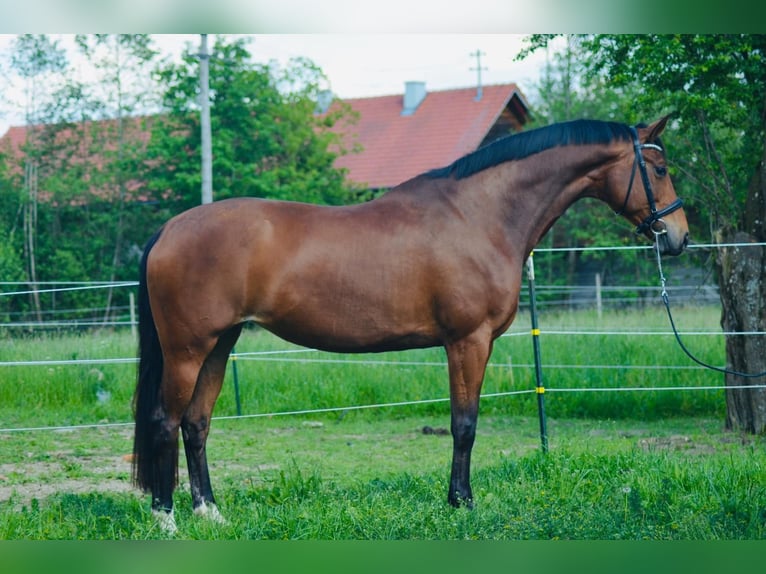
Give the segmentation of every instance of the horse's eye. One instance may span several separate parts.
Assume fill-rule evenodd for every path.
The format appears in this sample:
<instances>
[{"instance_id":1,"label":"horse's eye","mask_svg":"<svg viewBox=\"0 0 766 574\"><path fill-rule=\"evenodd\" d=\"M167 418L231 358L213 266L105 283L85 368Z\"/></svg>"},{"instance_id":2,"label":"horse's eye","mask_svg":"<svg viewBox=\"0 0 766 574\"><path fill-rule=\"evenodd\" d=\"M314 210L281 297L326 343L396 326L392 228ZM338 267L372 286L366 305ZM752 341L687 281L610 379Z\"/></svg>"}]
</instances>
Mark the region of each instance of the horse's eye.
<instances>
[{"instance_id":1,"label":"horse's eye","mask_svg":"<svg viewBox=\"0 0 766 574\"><path fill-rule=\"evenodd\" d=\"M657 176L659 177L663 177L667 175L667 168L664 166L655 166L654 170Z\"/></svg>"}]
</instances>

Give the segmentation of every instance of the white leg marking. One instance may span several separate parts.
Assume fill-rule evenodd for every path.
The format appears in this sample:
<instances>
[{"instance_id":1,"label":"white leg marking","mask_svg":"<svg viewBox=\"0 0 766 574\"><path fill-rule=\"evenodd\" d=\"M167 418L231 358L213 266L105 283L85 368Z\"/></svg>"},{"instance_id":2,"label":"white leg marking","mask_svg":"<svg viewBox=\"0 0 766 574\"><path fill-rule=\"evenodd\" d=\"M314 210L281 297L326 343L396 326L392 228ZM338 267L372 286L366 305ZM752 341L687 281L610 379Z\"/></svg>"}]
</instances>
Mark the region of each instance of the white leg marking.
<instances>
[{"instance_id":1,"label":"white leg marking","mask_svg":"<svg viewBox=\"0 0 766 574\"><path fill-rule=\"evenodd\" d=\"M194 514L218 524L227 524L226 519L222 515L215 504L208 504L204 502L201 505L194 509Z\"/></svg>"},{"instance_id":2,"label":"white leg marking","mask_svg":"<svg viewBox=\"0 0 766 574\"><path fill-rule=\"evenodd\" d=\"M177 533L178 529L174 517L174 511L167 512L153 509L152 513L162 532L168 535L173 535Z\"/></svg>"}]
</instances>

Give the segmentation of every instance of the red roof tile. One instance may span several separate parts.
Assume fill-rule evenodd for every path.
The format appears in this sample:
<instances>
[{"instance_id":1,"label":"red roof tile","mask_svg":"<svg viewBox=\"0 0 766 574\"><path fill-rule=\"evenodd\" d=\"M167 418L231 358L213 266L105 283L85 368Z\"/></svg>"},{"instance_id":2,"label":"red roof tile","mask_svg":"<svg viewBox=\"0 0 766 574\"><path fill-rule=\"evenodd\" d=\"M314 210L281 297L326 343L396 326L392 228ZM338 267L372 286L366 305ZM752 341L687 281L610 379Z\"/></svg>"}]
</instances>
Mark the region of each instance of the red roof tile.
<instances>
[{"instance_id":1,"label":"red roof tile","mask_svg":"<svg viewBox=\"0 0 766 574\"><path fill-rule=\"evenodd\" d=\"M27 126L11 126L0 139L0 146L2 146L2 151L14 155L14 156L20 153L20 148L26 142Z\"/></svg>"},{"instance_id":2,"label":"red roof tile","mask_svg":"<svg viewBox=\"0 0 766 574\"><path fill-rule=\"evenodd\" d=\"M71 165L75 165L87 161L93 169L102 169L105 161L104 155L93 151L94 148L113 152L118 148L114 137L105 137L103 132L94 131L94 127L116 131L118 122L112 119L105 120L89 120L76 125L83 133L78 135L76 154L70 158ZM12 126L0 138L0 153L6 154L18 161L10 167L18 173L23 173L24 146L28 143L26 139L44 126ZM155 119L151 116L125 117L123 128L129 134L128 140L146 145L151 137L151 124ZM116 193L117 185L103 185L102 188L91 188L90 193L103 199L108 199L110 195ZM55 134L56 142L62 143L73 136L73 127L64 127ZM137 180L131 180L126 183L128 191L141 190L143 183ZM40 196L46 198L50 195L45 189L40 189ZM92 175L87 173L83 177L88 180ZM78 203L82 200L78 199L72 203Z\"/></svg>"},{"instance_id":3,"label":"red roof tile","mask_svg":"<svg viewBox=\"0 0 766 574\"><path fill-rule=\"evenodd\" d=\"M517 117L515 123L519 126L526 122L526 102L515 84L484 86L482 100L476 101L477 88L456 89L430 92L411 115L402 115L403 94L397 95L343 100L360 115L357 123L341 128L348 148L355 143L361 145L363 151L339 157L335 163L336 167L348 169L349 180L372 189L389 188L431 169L446 166L456 159L477 149L509 106ZM510 105L515 97L522 107ZM524 110L523 117L518 118L518 109Z\"/></svg>"}]
</instances>

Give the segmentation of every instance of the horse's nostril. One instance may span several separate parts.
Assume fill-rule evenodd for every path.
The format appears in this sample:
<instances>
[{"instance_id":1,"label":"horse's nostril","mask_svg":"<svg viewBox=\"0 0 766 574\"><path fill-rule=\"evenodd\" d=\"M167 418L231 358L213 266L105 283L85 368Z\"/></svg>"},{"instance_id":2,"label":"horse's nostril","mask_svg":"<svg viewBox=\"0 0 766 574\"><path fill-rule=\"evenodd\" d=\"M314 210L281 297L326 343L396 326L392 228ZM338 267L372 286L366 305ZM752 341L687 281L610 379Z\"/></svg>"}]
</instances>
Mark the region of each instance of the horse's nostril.
<instances>
[{"instance_id":1,"label":"horse's nostril","mask_svg":"<svg viewBox=\"0 0 766 574\"><path fill-rule=\"evenodd\" d=\"M684 249L688 246L689 242L689 236L688 231L684 236L682 246Z\"/></svg>"}]
</instances>

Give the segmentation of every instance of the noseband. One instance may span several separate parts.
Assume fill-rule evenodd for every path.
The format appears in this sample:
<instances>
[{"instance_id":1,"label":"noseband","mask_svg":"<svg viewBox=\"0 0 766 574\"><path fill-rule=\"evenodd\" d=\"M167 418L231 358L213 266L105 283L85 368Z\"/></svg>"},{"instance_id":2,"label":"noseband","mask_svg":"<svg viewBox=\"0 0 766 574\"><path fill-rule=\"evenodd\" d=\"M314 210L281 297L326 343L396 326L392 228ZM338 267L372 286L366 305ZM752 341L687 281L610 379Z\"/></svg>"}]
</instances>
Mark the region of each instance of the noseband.
<instances>
[{"instance_id":1,"label":"noseband","mask_svg":"<svg viewBox=\"0 0 766 574\"><path fill-rule=\"evenodd\" d=\"M650 210L650 214L635 229L635 234L641 234L650 229L657 235L666 233L667 229L662 217L682 207L683 201L679 198L663 209L657 210L655 199L646 168L646 164L642 153L642 149L653 149L663 152L661 146L651 143L640 144L636 127L630 126L633 142L633 146L635 155L627 192L621 209L615 213L623 216L630 197L637 168L640 173Z\"/></svg>"}]
</instances>

